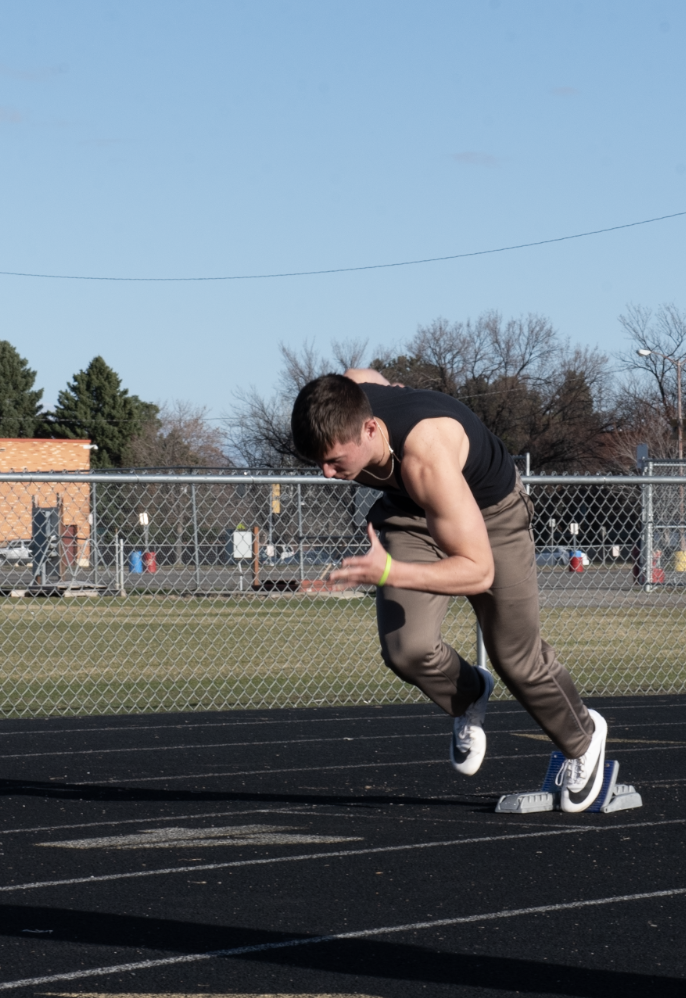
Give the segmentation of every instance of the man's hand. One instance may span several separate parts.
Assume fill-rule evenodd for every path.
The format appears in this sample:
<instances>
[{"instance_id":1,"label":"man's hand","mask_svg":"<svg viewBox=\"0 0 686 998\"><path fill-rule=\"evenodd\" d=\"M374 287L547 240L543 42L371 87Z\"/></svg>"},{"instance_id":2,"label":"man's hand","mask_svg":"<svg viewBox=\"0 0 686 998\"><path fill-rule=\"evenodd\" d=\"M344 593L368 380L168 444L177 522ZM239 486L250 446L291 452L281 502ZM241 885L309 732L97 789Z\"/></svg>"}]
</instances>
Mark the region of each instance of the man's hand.
<instances>
[{"instance_id":1,"label":"man's hand","mask_svg":"<svg viewBox=\"0 0 686 998\"><path fill-rule=\"evenodd\" d=\"M387 552L381 544L372 525L368 523L367 530L371 548L365 555L346 558L342 561L341 568L330 573L329 578L330 582L339 582L348 586L367 585L376 585L382 577L386 567L387 559ZM393 565L389 574L393 575Z\"/></svg>"}]
</instances>

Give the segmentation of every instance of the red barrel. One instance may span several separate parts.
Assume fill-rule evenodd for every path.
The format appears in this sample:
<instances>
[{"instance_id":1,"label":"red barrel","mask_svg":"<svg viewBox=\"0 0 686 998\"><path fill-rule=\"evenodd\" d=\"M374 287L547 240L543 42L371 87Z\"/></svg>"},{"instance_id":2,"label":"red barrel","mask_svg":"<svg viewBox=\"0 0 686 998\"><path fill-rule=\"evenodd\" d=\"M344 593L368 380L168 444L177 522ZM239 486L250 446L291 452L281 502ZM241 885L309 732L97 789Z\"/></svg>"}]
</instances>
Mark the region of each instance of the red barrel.
<instances>
[{"instance_id":1,"label":"red barrel","mask_svg":"<svg viewBox=\"0 0 686 998\"><path fill-rule=\"evenodd\" d=\"M144 572L149 573L154 573L157 571L156 554L155 552L143 552L143 564Z\"/></svg>"},{"instance_id":2,"label":"red barrel","mask_svg":"<svg viewBox=\"0 0 686 998\"><path fill-rule=\"evenodd\" d=\"M583 572L583 555L581 551L573 551L570 559L569 570L570 572L581 573Z\"/></svg>"}]
</instances>

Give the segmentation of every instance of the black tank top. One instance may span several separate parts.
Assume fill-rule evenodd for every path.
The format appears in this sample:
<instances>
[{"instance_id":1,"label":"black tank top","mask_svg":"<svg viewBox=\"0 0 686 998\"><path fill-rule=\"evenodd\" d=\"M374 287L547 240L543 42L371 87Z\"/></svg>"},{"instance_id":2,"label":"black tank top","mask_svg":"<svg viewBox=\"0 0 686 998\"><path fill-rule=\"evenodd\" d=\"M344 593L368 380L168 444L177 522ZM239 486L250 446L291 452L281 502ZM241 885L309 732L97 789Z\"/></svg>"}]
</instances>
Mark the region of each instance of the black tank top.
<instances>
[{"instance_id":1,"label":"black tank top","mask_svg":"<svg viewBox=\"0 0 686 998\"><path fill-rule=\"evenodd\" d=\"M382 419L388 428L390 443L398 459L402 461L404 444L411 430L422 420L443 417L453 418L463 426L469 441L469 454L463 470L463 475L480 509L484 509L499 502L514 489L516 475L514 463L502 441L492 433L470 409L457 399L436 391L393 387L364 383L360 386L368 398L374 415ZM372 487L386 492L407 511L417 515L424 512L409 496L402 482L402 469L395 475L399 480L399 490L384 487L381 482Z\"/></svg>"}]
</instances>

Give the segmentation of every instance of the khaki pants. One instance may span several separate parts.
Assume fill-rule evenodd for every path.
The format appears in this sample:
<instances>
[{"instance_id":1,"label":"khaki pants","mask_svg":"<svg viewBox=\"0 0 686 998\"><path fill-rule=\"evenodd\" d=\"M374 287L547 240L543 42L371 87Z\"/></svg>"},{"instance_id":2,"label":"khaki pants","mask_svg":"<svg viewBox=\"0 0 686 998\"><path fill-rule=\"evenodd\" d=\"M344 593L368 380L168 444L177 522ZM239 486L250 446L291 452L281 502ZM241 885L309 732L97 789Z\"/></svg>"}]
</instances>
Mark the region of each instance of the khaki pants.
<instances>
[{"instance_id":1,"label":"khaki pants","mask_svg":"<svg viewBox=\"0 0 686 998\"><path fill-rule=\"evenodd\" d=\"M595 726L570 677L556 657L554 649L541 639L535 554L531 524L533 506L518 477L514 490L501 502L482 511L494 557L495 575L492 587L484 593L468 597L482 629L485 646L493 668L509 690L568 758L577 758L587 750ZM417 686L449 715L458 716L479 696L480 687L477 670L441 639L441 627L451 597L386 586L377 589L377 616L382 655L386 664L402 679ZM368 518L381 533L382 543L396 560L427 563L446 557L433 541L423 517L406 515L385 495L373 507Z\"/></svg>"}]
</instances>

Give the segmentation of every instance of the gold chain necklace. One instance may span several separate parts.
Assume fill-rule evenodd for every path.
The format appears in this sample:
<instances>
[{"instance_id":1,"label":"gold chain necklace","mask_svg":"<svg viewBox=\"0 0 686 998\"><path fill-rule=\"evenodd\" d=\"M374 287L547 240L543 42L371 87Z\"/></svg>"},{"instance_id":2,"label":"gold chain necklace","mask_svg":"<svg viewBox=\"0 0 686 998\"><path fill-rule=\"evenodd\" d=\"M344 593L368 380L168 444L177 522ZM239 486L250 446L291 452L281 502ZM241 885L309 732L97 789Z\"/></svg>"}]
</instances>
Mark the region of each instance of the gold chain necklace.
<instances>
[{"instance_id":1,"label":"gold chain necklace","mask_svg":"<svg viewBox=\"0 0 686 998\"><path fill-rule=\"evenodd\" d=\"M379 481L387 481L393 475L395 466L395 454L393 449L390 444L389 439L385 435L380 425L377 423L380 432L388 448L391 459L391 468L389 474L383 477L377 476L367 469L364 469L364 473Z\"/></svg>"}]
</instances>

